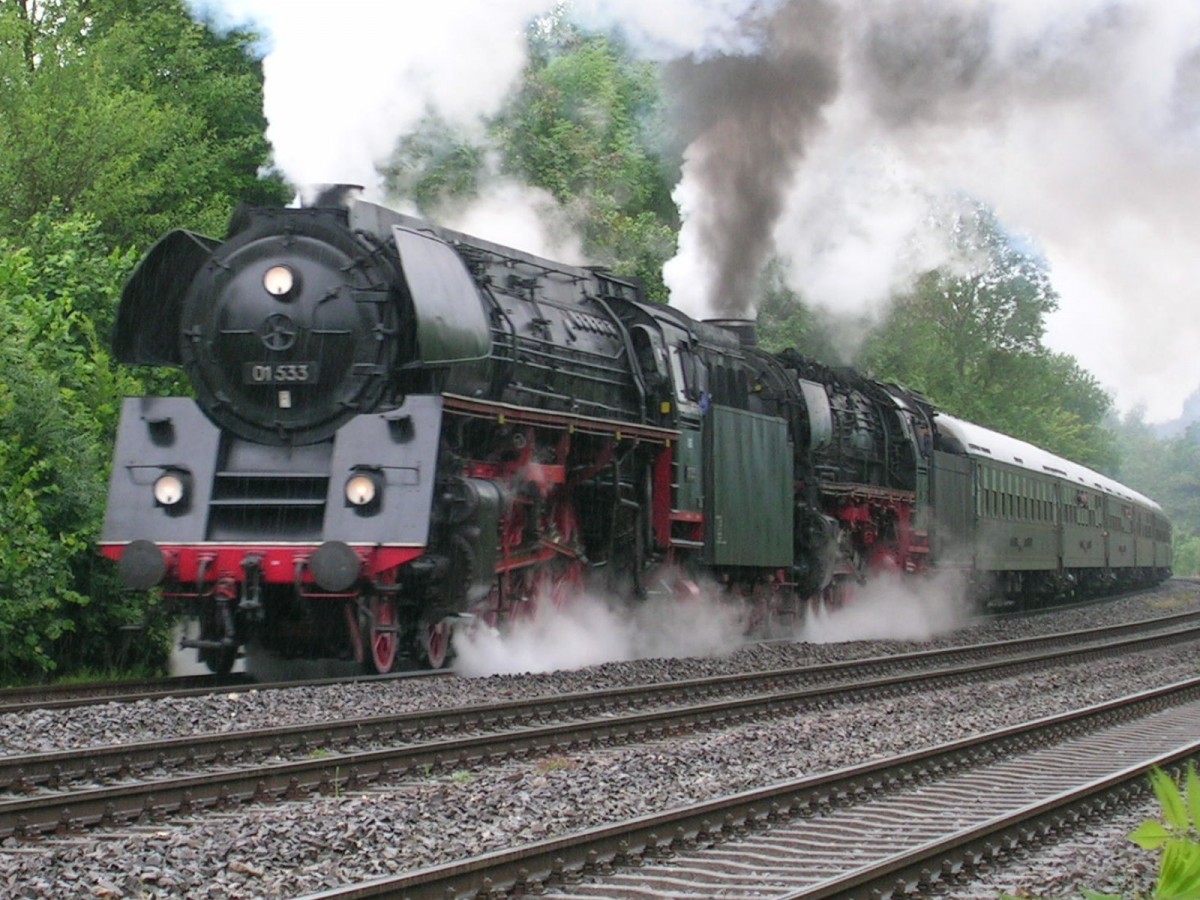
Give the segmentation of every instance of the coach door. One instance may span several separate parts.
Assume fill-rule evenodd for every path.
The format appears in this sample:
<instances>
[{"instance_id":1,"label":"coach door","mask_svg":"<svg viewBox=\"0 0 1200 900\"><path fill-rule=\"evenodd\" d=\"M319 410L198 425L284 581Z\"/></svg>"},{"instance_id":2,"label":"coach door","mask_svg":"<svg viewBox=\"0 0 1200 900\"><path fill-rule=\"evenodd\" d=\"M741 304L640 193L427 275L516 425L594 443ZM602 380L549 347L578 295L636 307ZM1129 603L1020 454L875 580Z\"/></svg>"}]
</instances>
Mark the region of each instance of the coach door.
<instances>
[{"instance_id":1,"label":"coach door","mask_svg":"<svg viewBox=\"0 0 1200 900\"><path fill-rule=\"evenodd\" d=\"M931 548L938 565L952 568L972 566L976 531L975 496L975 462L972 458L934 450L932 456L933 460L931 485L933 520L931 530Z\"/></svg>"}]
</instances>

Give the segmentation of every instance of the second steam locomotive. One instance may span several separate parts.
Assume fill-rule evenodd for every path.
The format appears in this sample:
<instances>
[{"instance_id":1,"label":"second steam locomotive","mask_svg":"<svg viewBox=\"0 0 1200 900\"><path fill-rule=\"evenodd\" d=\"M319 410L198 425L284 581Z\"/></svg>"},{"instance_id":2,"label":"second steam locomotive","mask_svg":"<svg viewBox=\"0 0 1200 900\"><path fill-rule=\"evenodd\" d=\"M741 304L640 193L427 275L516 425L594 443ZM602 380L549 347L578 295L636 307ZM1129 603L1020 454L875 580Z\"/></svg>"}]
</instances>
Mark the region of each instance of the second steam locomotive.
<instances>
[{"instance_id":1,"label":"second steam locomotive","mask_svg":"<svg viewBox=\"0 0 1200 900\"><path fill-rule=\"evenodd\" d=\"M121 362L182 367L196 396L126 399L117 438L102 545L129 589L157 589L199 616L199 636L187 640L214 671L227 671L248 638L290 655L354 657L372 671L388 672L412 652L429 667L446 665L453 628L469 620L499 624L532 615L539 604L564 604L584 585L636 598L661 589L686 594L703 577L747 609L747 625L801 615L809 604L834 601L871 572L957 570L1009 597L1040 597L1168 576L1171 530L1158 504L1109 479L1031 446L937 412L920 395L801 357L760 351L746 322L698 322L670 307L647 302L636 284L599 271L564 265L440 228L340 193L306 208L243 209L223 242L186 231L171 232L152 249L125 286L114 346Z\"/></svg>"}]
</instances>

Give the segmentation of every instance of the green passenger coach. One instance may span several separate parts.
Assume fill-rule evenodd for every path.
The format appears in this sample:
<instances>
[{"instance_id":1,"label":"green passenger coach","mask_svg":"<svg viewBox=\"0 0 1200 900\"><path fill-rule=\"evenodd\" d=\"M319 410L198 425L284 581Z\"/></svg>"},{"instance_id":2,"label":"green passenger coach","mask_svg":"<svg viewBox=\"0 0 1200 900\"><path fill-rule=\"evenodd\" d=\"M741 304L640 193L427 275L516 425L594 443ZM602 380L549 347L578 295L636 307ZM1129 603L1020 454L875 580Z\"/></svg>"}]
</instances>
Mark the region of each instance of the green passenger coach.
<instances>
[{"instance_id":1,"label":"green passenger coach","mask_svg":"<svg viewBox=\"0 0 1200 900\"><path fill-rule=\"evenodd\" d=\"M1158 503L1094 471L1014 438L939 412L935 419L942 449L935 451L932 505L933 546L939 551L940 568L964 568L992 582L997 597L1050 597L1079 588L1090 593L1168 576L1171 563L1170 524Z\"/></svg>"}]
</instances>

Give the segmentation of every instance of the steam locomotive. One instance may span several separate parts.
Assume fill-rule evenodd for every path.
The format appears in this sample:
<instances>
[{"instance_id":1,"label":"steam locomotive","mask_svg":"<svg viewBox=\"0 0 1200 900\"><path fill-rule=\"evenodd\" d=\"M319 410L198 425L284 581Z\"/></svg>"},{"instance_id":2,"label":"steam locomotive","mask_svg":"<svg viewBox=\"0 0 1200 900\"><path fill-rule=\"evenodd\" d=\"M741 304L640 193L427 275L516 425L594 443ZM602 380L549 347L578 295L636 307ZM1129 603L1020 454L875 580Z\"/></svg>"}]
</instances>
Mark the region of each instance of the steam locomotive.
<instances>
[{"instance_id":1,"label":"steam locomotive","mask_svg":"<svg viewBox=\"0 0 1200 900\"><path fill-rule=\"evenodd\" d=\"M448 664L453 629L473 621L499 625L532 615L540 604L564 604L585 585L632 597L666 591L687 596L703 577L746 608L748 626L798 617L814 604L837 603L871 572L958 571L1004 598L1037 598L1162 579L1170 572L1170 526L1158 504L1111 480L1024 443L940 413L918 394L788 352L758 350L750 323L693 320L672 307L647 302L638 285L600 270L565 265L437 227L336 191L306 207L239 210L224 241L174 230L153 246L124 288L113 342L123 363L182 367L196 396L127 398L121 411L101 546L129 590L152 590L199 618L198 636L184 639L215 672L228 671L247 639L289 655L353 657L373 672L388 672L412 656L431 668Z\"/></svg>"}]
</instances>

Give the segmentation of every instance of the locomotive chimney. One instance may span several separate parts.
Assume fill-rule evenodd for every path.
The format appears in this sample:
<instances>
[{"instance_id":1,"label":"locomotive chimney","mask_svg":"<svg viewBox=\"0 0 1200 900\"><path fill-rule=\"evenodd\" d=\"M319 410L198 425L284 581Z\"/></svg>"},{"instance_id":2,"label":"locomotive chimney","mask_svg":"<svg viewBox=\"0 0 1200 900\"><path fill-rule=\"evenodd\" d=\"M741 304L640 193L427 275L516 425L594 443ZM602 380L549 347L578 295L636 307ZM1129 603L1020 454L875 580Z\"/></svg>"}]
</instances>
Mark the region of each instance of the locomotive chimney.
<instances>
[{"instance_id":1,"label":"locomotive chimney","mask_svg":"<svg viewBox=\"0 0 1200 900\"><path fill-rule=\"evenodd\" d=\"M719 327L735 335L743 347L754 348L758 346L756 326L756 320L741 318L713 318L704 320L705 323Z\"/></svg>"},{"instance_id":2,"label":"locomotive chimney","mask_svg":"<svg viewBox=\"0 0 1200 900\"><path fill-rule=\"evenodd\" d=\"M319 184L310 186L304 193L302 205L308 207L333 208L349 208L353 201L357 199L364 189L362 185L340 184Z\"/></svg>"}]
</instances>

